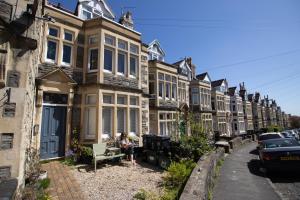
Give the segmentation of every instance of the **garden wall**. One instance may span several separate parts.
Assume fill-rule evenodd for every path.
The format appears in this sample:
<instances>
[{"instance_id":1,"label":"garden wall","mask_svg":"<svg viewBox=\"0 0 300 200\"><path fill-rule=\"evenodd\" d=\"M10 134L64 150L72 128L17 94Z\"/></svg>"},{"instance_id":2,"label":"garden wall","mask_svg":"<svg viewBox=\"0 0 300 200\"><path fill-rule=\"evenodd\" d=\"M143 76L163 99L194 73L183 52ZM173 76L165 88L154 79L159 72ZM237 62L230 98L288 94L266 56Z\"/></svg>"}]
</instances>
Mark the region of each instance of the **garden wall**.
<instances>
[{"instance_id":1,"label":"garden wall","mask_svg":"<svg viewBox=\"0 0 300 200\"><path fill-rule=\"evenodd\" d=\"M224 148L218 148L218 149L208 154L201 157L197 163L197 165L194 169L181 195L180 200L192 200L196 199L203 200L208 199L210 189L211 189L213 185L213 181L215 170L214 170L219 160L223 159L225 154L225 152Z\"/></svg>"}]
</instances>

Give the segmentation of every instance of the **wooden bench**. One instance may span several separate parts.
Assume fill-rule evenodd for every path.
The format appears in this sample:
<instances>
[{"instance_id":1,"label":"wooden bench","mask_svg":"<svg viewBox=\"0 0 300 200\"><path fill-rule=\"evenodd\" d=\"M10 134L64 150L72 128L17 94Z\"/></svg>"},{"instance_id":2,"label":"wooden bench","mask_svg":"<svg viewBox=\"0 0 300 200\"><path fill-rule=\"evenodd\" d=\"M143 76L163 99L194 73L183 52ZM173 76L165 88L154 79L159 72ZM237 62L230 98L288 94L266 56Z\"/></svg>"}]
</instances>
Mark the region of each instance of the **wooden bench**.
<instances>
[{"instance_id":1,"label":"wooden bench","mask_svg":"<svg viewBox=\"0 0 300 200\"><path fill-rule=\"evenodd\" d=\"M110 160L116 158L120 158L120 159L126 155L122 153L113 155L107 155L106 152L107 152L106 143L100 143L98 144L93 144L93 155L95 168L95 172L96 172L97 162L99 161L106 160Z\"/></svg>"}]
</instances>

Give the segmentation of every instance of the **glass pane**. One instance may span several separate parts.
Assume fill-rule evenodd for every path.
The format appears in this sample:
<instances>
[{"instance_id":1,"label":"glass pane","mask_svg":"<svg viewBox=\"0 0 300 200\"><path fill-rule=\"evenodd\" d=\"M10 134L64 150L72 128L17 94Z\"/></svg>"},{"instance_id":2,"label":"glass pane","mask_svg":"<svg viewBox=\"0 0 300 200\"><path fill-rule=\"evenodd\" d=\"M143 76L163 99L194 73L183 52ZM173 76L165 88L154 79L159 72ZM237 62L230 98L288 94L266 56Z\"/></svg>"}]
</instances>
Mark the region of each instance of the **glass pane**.
<instances>
[{"instance_id":1,"label":"glass pane","mask_svg":"<svg viewBox=\"0 0 300 200\"><path fill-rule=\"evenodd\" d=\"M97 100L97 99L96 95L87 95L86 100L86 104L91 104L89 105L94 104L92 105L96 104Z\"/></svg>"},{"instance_id":2,"label":"glass pane","mask_svg":"<svg viewBox=\"0 0 300 200\"><path fill-rule=\"evenodd\" d=\"M65 32L64 35L64 39L69 41L73 41L73 34L68 32Z\"/></svg>"},{"instance_id":3,"label":"glass pane","mask_svg":"<svg viewBox=\"0 0 300 200\"><path fill-rule=\"evenodd\" d=\"M113 104L113 96L111 95L103 95L103 103L112 104Z\"/></svg>"},{"instance_id":4,"label":"glass pane","mask_svg":"<svg viewBox=\"0 0 300 200\"><path fill-rule=\"evenodd\" d=\"M58 29L54 28L49 28L49 35L56 37L58 37Z\"/></svg>"},{"instance_id":5,"label":"glass pane","mask_svg":"<svg viewBox=\"0 0 300 200\"><path fill-rule=\"evenodd\" d=\"M82 11L83 17L84 18L82 19L87 20L92 18L92 14L91 13L84 10Z\"/></svg>"},{"instance_id":6,"label":"glass pane","mask_svg":"<svg viewBox=\"0 0 300 200\"><path fill-rule=\"evenodd\" d=\"M111 136L112 134L112 108L106 108L104 107L102 111L102 128L103 126L102 130L103 134Z\"/></svg>"},{"instance_id":7,"label":"glass pane","mask_svg":"<svg viewBox=\"0 0 300 200\"><path fill-rule=\"evenodd\" d=\"M89 39L89 44L96 44L98 41L98 37L96 36L90 36Z\"/></svg>"},{"instance_id":8,"label":"glass pane","mask_svg":"<svg viewBox=\"0 0 300 200\"><path fill-rule=\"evenodd\" d=\"M118 48L125 50L127 50L127 42L120 40L118 42Z\"/></svg>"},{"instance_id":9,"label":"glass pane","mask_svg":"<svg viewBox=\"0 0 300 200\"><path fill-rule=\"evenodd\" d=\"M118 127L117 128L117 132L120 133L125 132L126 128L126 113L125 108L118 108L117 111L117 123Z\"/></svg>"},{"instance_id":10,"label":"glass pane","mask_svg":"<svg viewBox=\"0 0 300 200\"><path fill-rule=\"evenodd\" d=\"M158 74L159 80L164 80L164 74L160 73Z\"/></svg>"},{"instance_id":11,"label":"glass pane","mask_svg":"<svg viewBox=\"0 0 300 200\"><path fill-rule=\"evenodd\" d=\"M130 97L130 105L138 105L138 97Z\"/></svg>"},{"instance_id":12,"label":"glass pane","mask_svg":"<svg viewBox=\"0 0 300 200\"><path fill-rule=\"evenodd\" d=\"M127 96L118 96L117 99L117 104L119 104L123 105L127 104L126 97Z\"/></svg>"},{"instance_id":13,"label":"glass pane","mask_svg":"<svg viewBox=\"0 0 300 200\"><path fill-rule=\"evenodd\" d=\"M126 59L124 54L120 53L118 53L118 72L121 73L125 74L125 63L126 63L125 59Z\"/></svg>"},{"instance_id":14,"label":"glass pane","mask_svg":"<svg viewBox=\"0 0 300 200\"><path fill-rule=\"evenodd\" d=\"M163 97L163 89L164 85L163 82L160 82L159 85L159 96L162 97Z\"/></svg>"},{"instance_id":15,"label":"glass pane","mask_svg":"<svg viewBox=\"0 0 300 200\"><path fill-rule=\"evenodd\" d=\"M172 87L172 98L176 99L174 98L176 98L177 90L176 84L173 84Z\"/></svg>"},{"instance_id":16,"label":"glass pane","mask_svg":"<svg viewBox=\"0 0 300 200\"><path fill-rule=\"evenodd\" d=\"M137 70L137 58L135 57L130 57L130 75L136 76Z\"/></svg>"},{"instance_id":17,"label":"glass pane","mask_svg":"<svg viewBox=\"0 0 300 200\"><path fill-rule=\"evenodd\" d=\"M113 55L112 51L107 49L105 49L104 56L104 69L110 71L112 71Z\"/></svg>"},{"instance_id":18,"label":"glass pane","mask_svg":"<svg viewBox=\"0 0 300 200\"><path fill-rule=\"evenodd\" d=\"M56 59L56 53L57 43L53 41L48 41L47 52L47 59L54 60Z\"/></svg>"},{"instance_id":19,"label":"glass pane","mask_svg":"<svg viewBox=\"0 0 300 200\"><path fill-rule=\"evenodd\" d=\"M90 66L89 69L92 70L98 69L98 49L91 49L90 51L89 66Z\"/></svg>"},{"instance_id":20,"label":"glass pane","mask_svg":"<svg viewBox=\"0 0 300 200\"><path fill-rule=\"evenodd\" d=\"M114 46L115 42L115 38L111 36L107 35L105 37L105 44L108 44Z\"/></svg>"},{"instance_id":21,"label":"glass pane","mask_svg":"<svg viewBox=\"0 0 300 200\"><path fill-rule=\"evenodd\" d=\"M96 108L94 107L90 108L86 108L85 115L85 124L86 138L89 139L94 139L96 134Z\"/></svg>"},{"instance_id":22,"label":"glass pane","mask_svg":"<svg viewBox=\"0 0 300 200\"><path fill-rule=\"evenodd\" d=\"M138 54L138 46L136 45L130 44L130 52L137 54Z\"/></svg>"},{"instance_id":23,"label":"glass pane","mask_svg":"<svg viewBox=\"0 0 300 200\"><path fill-rule=\"evenodd\" d=\"M130 132L135 133L137 133L137 129L138 119L137 114L138 116L137 111L139 110L135 109L130 109Z\"/></svg>"},{"instance_id":24,"label":"glass pane","mask_svg":"<svg viewBox=\"0 0 300 200\"><path fill-rule=\"evenodd\" d=\"M170 75L166 75L166 77L165 75L166 81L171 81L171 76Z\"/></svg>"},{"instance_id":25,"label":"glass pane","mask_svg":"<svg viewBox=\"0 0 300 200\"><path fill-rule=\"evenodd\" d=\"M63 62L66 63L70 64L71 62L71 55L72 47L68 45L64 45L63 48Z\"/></svg>"}]
</instances>

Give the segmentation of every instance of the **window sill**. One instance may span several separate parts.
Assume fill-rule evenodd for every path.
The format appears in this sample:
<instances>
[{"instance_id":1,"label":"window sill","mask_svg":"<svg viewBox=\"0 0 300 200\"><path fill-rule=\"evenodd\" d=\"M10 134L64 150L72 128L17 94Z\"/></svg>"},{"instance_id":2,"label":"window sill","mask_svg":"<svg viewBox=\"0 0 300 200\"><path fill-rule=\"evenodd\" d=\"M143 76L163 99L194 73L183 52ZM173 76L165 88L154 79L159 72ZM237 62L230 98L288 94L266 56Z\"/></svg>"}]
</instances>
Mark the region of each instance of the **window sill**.
<instances>
[{"instance_id":1,"label":"window sill","mask_svg":"<svg viewBox=\"0 0 300 200\"><path fill-rule=\"evenodd\" d=\"M98 72L98 70L88 70L88 73L93 73Z\"/></svg>"}]
</instances>

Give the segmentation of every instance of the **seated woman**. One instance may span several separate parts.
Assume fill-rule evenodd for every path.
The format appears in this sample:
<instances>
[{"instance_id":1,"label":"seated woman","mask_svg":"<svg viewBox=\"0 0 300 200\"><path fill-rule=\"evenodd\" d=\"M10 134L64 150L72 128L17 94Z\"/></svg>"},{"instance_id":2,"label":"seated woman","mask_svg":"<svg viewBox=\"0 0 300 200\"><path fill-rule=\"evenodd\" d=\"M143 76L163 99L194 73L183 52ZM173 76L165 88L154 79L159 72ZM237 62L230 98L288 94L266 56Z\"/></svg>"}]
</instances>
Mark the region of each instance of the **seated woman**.
<instances>
[{"instance_id":1,"label":"seated woman","mask_svg":"<svg viewBox=\"0 0 300 200\"><path fill-rule=\"evenodd\" d=\"M124 153L129 156L130 156L131 163L134 165L136 165L136 161L134 159L134 149L133 144L129 141L128 136L125 132L121 133L120 140L120 145L122 153Z\"/></svg>"}]
</instances>

